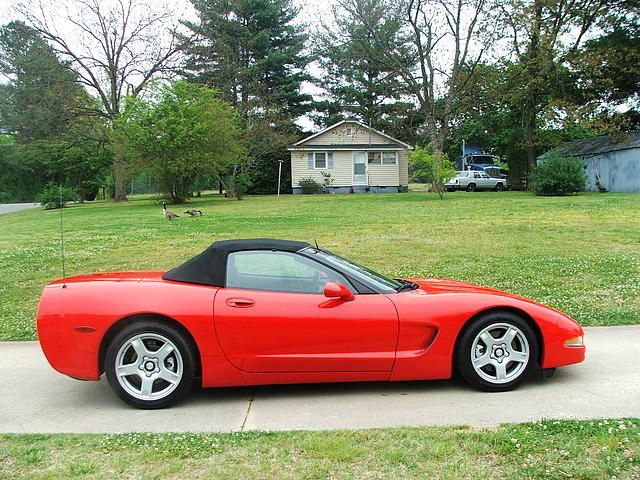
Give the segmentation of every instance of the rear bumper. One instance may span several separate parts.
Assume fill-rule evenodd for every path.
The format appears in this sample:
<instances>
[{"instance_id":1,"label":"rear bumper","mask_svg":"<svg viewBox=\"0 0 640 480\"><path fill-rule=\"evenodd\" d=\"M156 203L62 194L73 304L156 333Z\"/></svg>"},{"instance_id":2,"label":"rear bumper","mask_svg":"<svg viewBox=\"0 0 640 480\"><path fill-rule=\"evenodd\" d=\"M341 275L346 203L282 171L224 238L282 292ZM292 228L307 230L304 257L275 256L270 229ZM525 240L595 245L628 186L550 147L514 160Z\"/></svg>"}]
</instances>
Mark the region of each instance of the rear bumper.
<instances>
[{"instance_id":1,"label":"rear bumper","mask_svg":"<svg viewBox=\"0 0 640 480\"><path fill-rule=\"evenodd\" d=\"M98 350L101 336L100 332L82 332L77 330L66 320L62 310L61 296L63 291L62 285L50 285L45 288L40 301L37 319L37 332L41 348L47 360L55 370L71 377L84 380L99 380Z\"/></svg>"}]
</instances>

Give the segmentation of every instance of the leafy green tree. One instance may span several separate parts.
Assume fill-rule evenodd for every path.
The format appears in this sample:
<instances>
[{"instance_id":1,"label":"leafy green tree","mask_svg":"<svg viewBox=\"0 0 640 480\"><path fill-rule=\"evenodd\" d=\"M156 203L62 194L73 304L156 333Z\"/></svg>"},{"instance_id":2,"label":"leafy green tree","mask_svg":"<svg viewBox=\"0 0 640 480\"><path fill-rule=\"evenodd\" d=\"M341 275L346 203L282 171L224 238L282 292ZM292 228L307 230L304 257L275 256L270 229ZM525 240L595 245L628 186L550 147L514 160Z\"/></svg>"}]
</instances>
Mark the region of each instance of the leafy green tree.
<instances>
[{"instance_id":1,"label":"leafy green tree","mask_svg":"<svg viewBox=\"0 0 640 480\"><path fill-rule=\"evenodd\" d=\"M418 147L409 153L409 170L412 181L418 181L431 183L442 200L445 191L444 184L455 175L455 165L448 158L446 153L434 151L433 146L430 144L425 147Z\"/></svg>"},{"instance_id":2,"label":"leafy green tree","mask_svg":"<svg viewBox=\"0 0 640 480\"><path fill-rule=\"evenodd\" d=\"M620 17L626 15L631 3L624 0L579 0L568 2L561 0L514 0L502 4L504 27L510 32L514 55L514 61L509 73L510 97L508 101L518 113L525 130L526 163L529 174L534 171L537 157L545 140L541 134L553 121L553 111L569 97L577 95L578 78L568 67L590 36L594 34L600 23L605 21L609 16Z\"/></svg>"},{"instance_id":3,"label":"leafy green tree","mask_svg":"<svg viewBox=\"0 0 640 480\"><path fill-rule=\"evenodd\" d=\"M67 61L78 77L78 81L96 96L97 101L92 107L95 113L105 120L105 124L111 131L108 137L111 144L115 192L114 201L126 201L126 180L129 173L124 145L118 142L124 137L116 131L126 95L138 97L153 79L170 71L178 54L178 43L171 33L173 13L165 2L147 2L143 0L122 0L115 2L95 0L55 0L33 0L28 2L20 0L17 4L17 9L34 29Z\"/></svg>"},{"instance_id":4,"label":"leafy green tree","mask_svg":"<svg viewBox=\"0 0 640 480\"><path fill-rule=\"evenodd\" d=\"M158 178L160 190L171 203L183 202L192 195L197 178L209 174L214 175L222 181L229 172L237 173L239 168L246 160L245 134L240 125L238 117L229 104L219 99L213 90L184 82L177 82L167 86L158 88L145 100L130 98L119 131L127 145L130 154L138 164L141 170L149 170ZM235 185L228 185L228 190L233 190ZM233 181L244 182L242 177Z\"/></svg>"},{"instance_id":5,"label":"leafy green tree","mask_svg":"<svg viewBox=\"0 0 640 480\"><path fill-rule=\"evenodd\" d=\"M607 106L630 105L640 109L640 26L637 15L629 15L622 18L609 20L612 23L602 35L587 41L584 46L571 60L571 65L580 81L584 103L591 101L597 103L599 107L605 102Z\"/></svg>"}]
</instances>

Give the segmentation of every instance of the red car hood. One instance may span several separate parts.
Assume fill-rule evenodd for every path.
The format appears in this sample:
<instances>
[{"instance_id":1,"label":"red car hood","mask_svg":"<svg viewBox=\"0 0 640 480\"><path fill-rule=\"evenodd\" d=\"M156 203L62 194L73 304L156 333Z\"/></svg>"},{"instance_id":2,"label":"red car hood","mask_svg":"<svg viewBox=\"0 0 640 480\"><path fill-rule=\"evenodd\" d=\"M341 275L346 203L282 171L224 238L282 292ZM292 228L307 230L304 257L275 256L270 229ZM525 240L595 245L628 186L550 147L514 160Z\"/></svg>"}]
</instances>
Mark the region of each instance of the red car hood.
<instances>
[{"instance_id":1,"label":"red car hood","mask_svg":"<svg viewBox=\"0 0 640 480\"><path fill-rule=\"evenodd\" d=\"M430 278L407 278L406 280L418 284L420 290L430 294L472 293L498 295L521 299L525 299L523 297L498 290L484 287L460 281L450 279Z\"/></svg>"}]
</instances>

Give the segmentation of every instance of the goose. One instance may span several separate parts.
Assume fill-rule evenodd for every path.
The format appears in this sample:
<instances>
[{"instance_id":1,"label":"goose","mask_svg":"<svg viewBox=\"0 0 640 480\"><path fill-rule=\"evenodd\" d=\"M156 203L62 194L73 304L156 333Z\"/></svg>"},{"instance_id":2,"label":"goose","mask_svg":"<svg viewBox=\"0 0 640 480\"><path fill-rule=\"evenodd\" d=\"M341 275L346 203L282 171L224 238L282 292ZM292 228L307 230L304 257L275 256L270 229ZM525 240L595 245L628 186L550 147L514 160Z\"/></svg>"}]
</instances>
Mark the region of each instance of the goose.
<instances>
[{"instance_id":1,"label":"goose","mask_svg":"<svg viewBox=\"0 0 640 480\"><path fill-rule=\"evenodd\" d=\"M189 215L192 216L202 216L203 214L201 210L193 209L188 209L190 210L186 210L184 213Z\"/></svg>"},{"instance_id":2,"label":"goose","mask_svg":"<svg viewBox=\"0 0 640 480\"><path fill-rule=\"evenodd\" d=\"M163 208L163 213L164 217L170 219L168 220L172 220L174 218L179 218L179 215L166 209L166 202L162 202Z\"/></svg>"}]
</instances>

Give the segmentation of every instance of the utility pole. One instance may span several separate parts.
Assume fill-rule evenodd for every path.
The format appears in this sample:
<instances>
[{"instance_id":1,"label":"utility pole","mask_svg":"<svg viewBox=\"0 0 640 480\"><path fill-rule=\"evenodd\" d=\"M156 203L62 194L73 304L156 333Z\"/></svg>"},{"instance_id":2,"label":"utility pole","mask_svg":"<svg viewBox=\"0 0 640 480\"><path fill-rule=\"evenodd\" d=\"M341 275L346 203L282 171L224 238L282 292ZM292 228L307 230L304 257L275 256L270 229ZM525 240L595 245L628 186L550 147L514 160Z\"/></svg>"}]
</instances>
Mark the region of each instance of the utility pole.
<instances>
[{"instance_id":1,"label":"utility pole","mask_svg":"<svg viewBox=\"0 0 640 480\"><path fill-rule=\"evenodd\" d=\"M279 160L279 164L278 183L277 193L277 197L278 199L280 195L281 181L281 176L282 166L283 160Z\"/></svg>"}]
</instances>

